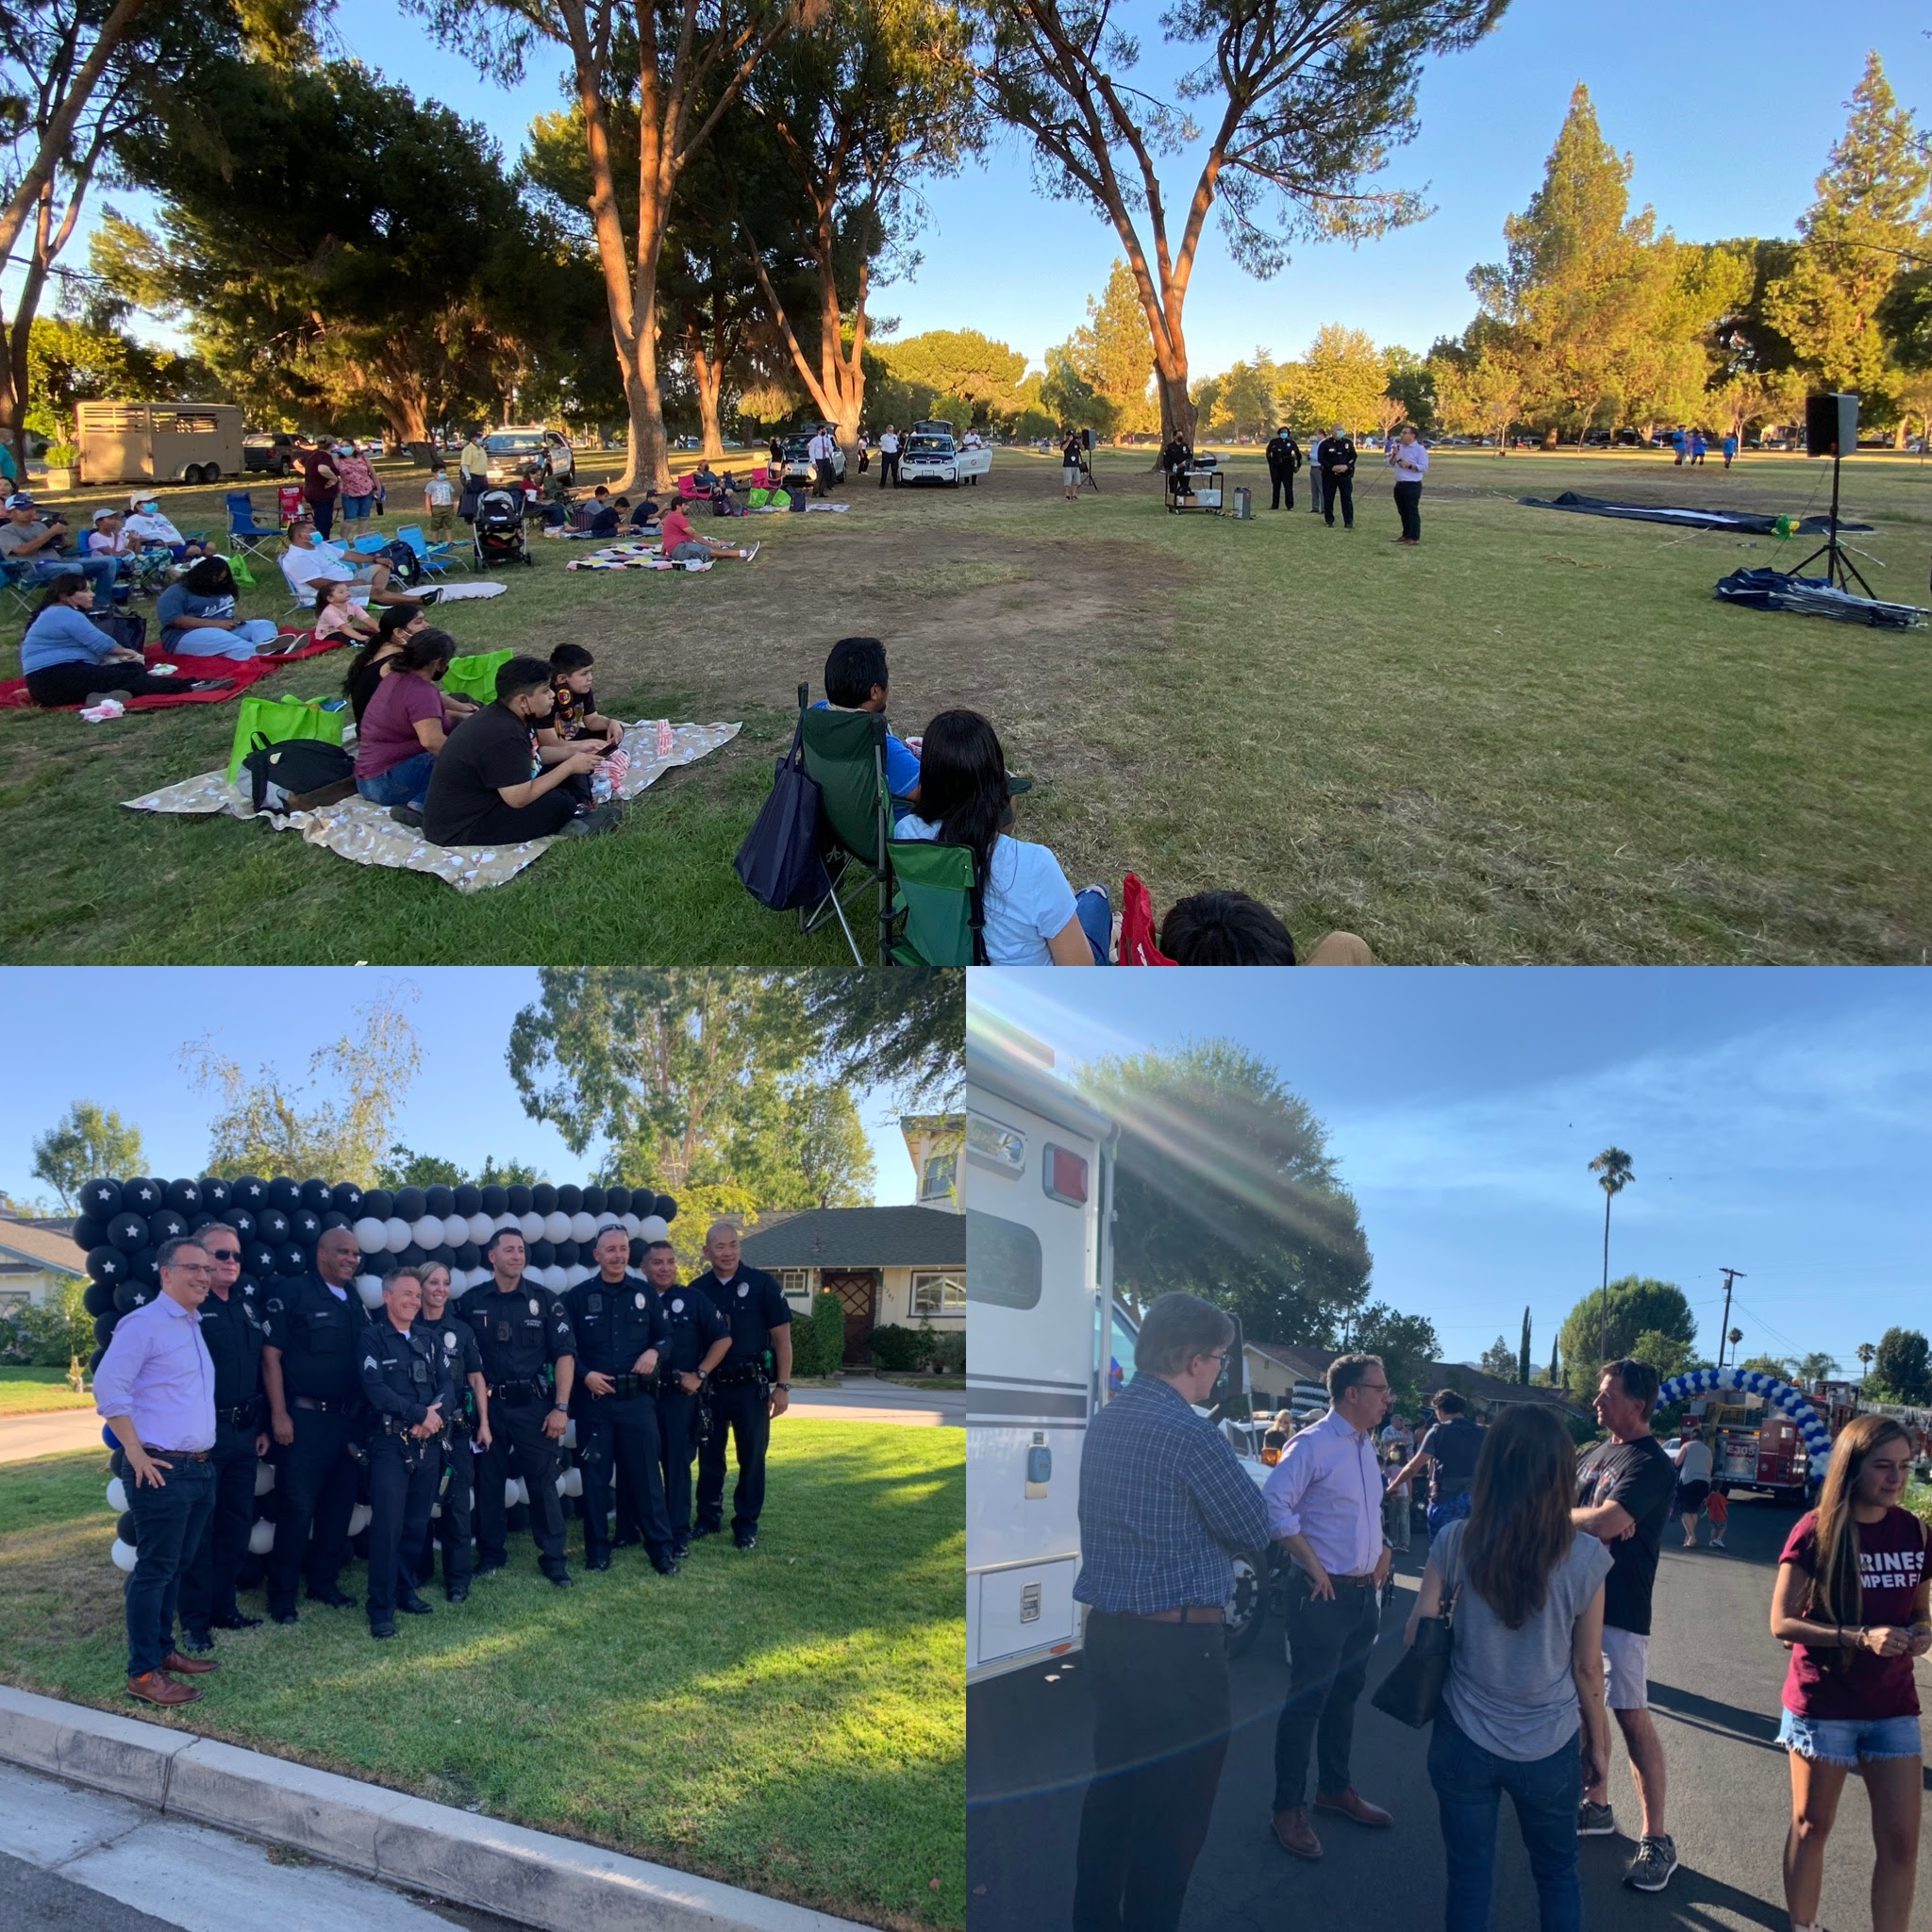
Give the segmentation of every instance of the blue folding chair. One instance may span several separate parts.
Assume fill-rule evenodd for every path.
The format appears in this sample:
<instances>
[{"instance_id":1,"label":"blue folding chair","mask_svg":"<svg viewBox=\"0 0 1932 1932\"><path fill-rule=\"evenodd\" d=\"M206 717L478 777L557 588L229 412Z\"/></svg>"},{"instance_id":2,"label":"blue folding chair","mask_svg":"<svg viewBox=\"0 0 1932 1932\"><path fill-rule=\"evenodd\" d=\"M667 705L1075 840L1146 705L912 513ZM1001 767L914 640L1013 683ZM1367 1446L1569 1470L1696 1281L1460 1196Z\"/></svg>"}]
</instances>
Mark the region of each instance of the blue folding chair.
<instances>
[{"instance_id":1,"label":"blue folding chair","mask_svg":"<svg viewBox=\"0 0 1932 1932\"><path fill-rule=\"evenodd\" d=\"M354 539L348 546L354 553L367 557L378 557L385 553L391 540L380 534L371 533Z\"/></svg>"},{"instance_id":2,"label":"blue folding chair","mask_svg":"<svg viewBox=\"0 0 1932 1932\"><path fill-rule=\"evenodd\" d=\"M285 536L279 526L263 526L256 523L251 495L245 491L225 492L225 501L229 517L228 546L229 555L242 554L264 562L274 562L279 555Z\"/></svg>"},{"instance_id":3,"label":"blue folding chair","mask_svg":"<svg viewBox=\"0 0 1932 1932\"><path fill-rule=\"evenodd\" d=\"M408 548L431 575L440 575L451 567L454 546L446 542L429 543L420 526L399 526L394 537Z\"/></svg>"}]
</instances>

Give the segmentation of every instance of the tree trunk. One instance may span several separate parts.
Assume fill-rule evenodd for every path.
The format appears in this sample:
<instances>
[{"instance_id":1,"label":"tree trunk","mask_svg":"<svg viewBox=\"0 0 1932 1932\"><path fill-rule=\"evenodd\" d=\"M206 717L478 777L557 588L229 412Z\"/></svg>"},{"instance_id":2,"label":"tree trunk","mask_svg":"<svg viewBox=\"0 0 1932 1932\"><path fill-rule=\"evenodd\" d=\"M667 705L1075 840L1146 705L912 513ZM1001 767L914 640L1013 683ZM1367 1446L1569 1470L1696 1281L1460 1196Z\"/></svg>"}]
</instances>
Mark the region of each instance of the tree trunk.
<instances>
[{"instance_id":1,"label":"tree trunk","mask_svg":"<svg viewBox=\"0 0 1932 1932\"><path fill-rule=\"evenodd\" d=\"M722 364L707 353L702 343L694 340L691 351L691 362L700 415L702 452L706 458L722 458L724 454L720 408L724 370Z\"/></svg>"},{"instance_id":2,"label":"tree trunk","mask_svg":"<svg viewBox=\"0 0 1932 1932\"><path fill-rule=\"evenodd\" d=\"M1163 445L1176 438L1191 450L1198 423L1198 409L1189 391L1186 361L1184 354L1172 371L1157 370L1155 378L1160 405Z\"/></svg>"}]
</instances>

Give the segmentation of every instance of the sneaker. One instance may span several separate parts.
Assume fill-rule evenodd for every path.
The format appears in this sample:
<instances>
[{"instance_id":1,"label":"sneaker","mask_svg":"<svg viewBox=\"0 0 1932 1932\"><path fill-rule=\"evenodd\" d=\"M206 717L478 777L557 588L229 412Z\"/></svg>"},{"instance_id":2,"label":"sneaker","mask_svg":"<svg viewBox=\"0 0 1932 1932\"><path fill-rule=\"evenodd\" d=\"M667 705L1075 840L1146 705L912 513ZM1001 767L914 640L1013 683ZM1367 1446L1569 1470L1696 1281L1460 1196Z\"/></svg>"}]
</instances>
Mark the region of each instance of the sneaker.
<instances>
[{"instance_id":1,"label":"sneaker","mask_svg":"<svg viewBox=\"0 0 1932 1932\"><path fill-rule=\"evenodd\" d=\"M1638 1852L1624 1876L1624 1882L1626 1887L1649 1893L1663 1891L1677 1868L1678 1862L1673 1839L1669 1835L1653 1836L1646 1835L1641 1840Z\"/></svg>"},{"instance_id":2,"label":"sneaker","mask_svg":"<svg viewBox=\"0 0 1932 1932\"><path fill-rule=\"evenodd\" d=\"M583 838L614 832L623 819L623 808L612 801L579 814L563 826L562 836Z\"/></svg>"},{"instance_id":3,"label":"sneaker","mask_svg":"<svg viewBox=\"0 0 1932 1932\"><path fill-rule=\"evenodd\" d=\"M1577 1829L1578 1837L1615 1836L1616 1828L1612 1807L1607 1804L1595 1804L1586 1799L1579 1806Z\"/></svg>"},{"instance_id":4,"label":"sneaker","mask_svg":"<svg viewBox=\"0 0 1932 1932\"><path fill-rule=\"evenodd\" d=\"M424 814L422 809L407 803L390 808L389 815L392 821L409 829L421 829L424 824Z\"/></svg>"},{"instance_id":5,"label":"sneaker","mask_svg":"<svg viewBox=\"0 0 1932 1932\"><path fill-rule=\"evenodd\" d=\"M760 547L759 542L754 541L745 549L742 559L747 563L755 559Z\"/></svg>"}]
</instances>

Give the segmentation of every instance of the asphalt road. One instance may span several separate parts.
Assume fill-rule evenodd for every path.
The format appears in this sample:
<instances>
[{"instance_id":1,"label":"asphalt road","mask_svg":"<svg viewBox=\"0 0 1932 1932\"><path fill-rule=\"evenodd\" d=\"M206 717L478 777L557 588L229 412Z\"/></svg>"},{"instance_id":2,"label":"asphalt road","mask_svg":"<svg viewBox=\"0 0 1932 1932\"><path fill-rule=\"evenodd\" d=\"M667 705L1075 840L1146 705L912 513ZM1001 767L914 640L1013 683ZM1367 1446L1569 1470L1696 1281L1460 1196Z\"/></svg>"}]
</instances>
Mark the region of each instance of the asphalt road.
<instances>
[{"instance_id":1,"label":"asphalt road","mask_svg":"<svg viewBox=\"0 0 1932 1932\"><path fill-rule=\"evenodd\" d=\"M1796 1512L1759 1499L1735 1499L1727 1552L1682 1551L1673 1524L1659 1572L1651 1657L1653 1707L1669 1761L1667 1822L1683 1864L1664 1894L1640 1895L1620 1884L1633 1849L1639 1815L1620 1740L1610 1787L1621 1836L1583 1841L1580 1857L1591 1932L1787 1931L1779 1867L1790 1806L1786 1755L1774 1743L1787 1655L1766 1628L1777 1554ZM1356 1730L1355 1785L1397 1816L1393 1831L1371 1832L1328 1816L1315 1819L1327 1854L1318 1866L1294 1860L1275 1847L1269 1830L1274 1723L1288 1681L1277 1622L1233 1669L1235 1725L1209 1838L1190 1890L1183 1932L1275 1932L1287 1923L1370 1924L1420 1932L1441 1926L1444 1871L1435 1804L1425 1769L1427 1732L1411 1732L1362 1703ZM1056 1932L1069 1924L1079 1809L1090 1767L1091 1711L1077 1662L974 1686L968 1704L970 1932ZM1843 1931L1869 1924L1870 1827L1861 1785L1850 1783L1827 1858L1823 1921ZM1506 1800L1499 1841L1494 1932L1535 1932L1535 1897L1522 1843ZM1370 1675L1371 1689L1393 1663L1420 1570L1419 1547L1399 1568L1406 1592L1391 1608ZM1932 1925L1932 1807L1927 1807L1916 1924ZM1932 1659L1918 1664L1921 1704L1932 1712Z\"/></svg>"}]
</instances>

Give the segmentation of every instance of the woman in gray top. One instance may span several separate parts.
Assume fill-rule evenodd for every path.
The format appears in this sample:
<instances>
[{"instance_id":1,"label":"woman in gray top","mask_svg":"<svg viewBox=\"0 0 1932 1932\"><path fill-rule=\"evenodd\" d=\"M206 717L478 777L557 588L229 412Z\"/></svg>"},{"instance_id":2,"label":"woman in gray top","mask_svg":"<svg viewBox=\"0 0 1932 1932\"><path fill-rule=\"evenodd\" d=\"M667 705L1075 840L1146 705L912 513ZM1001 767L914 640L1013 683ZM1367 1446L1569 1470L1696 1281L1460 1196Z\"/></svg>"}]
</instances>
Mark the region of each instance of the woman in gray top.
<instances>
[{"instance_id":1,"label":"woman in gray top","mask_svg":"<svg viewBox=\"0 0 1932 1932\"><path fill-rule=\"evenodd\" d=\"M1606 1546L1571 1526L1575 1455L1566 1427L1551 1411L1524 1405L1507 1407L1487 1430L1474 1477L1470 1516L1445 1525L1433 1541L1407 1638L1453 1594L1454 1644L1442 1707L1435 1722L1427 1766L1437 1792L1448 1870L1446 1932L1488 1932L1500 1798L1506 1790L1513 1800L1538 1890L1541 1932L1581 1932L1576 1823L1587 1767L1601 1775L1609 1749L1601 1659L1605 1577L1612 1563Z\"/></svg>"}]
</instances>

